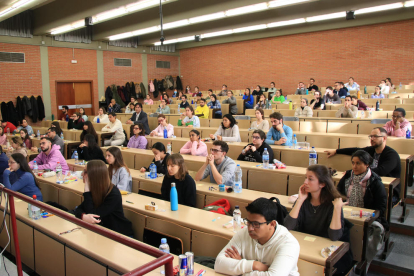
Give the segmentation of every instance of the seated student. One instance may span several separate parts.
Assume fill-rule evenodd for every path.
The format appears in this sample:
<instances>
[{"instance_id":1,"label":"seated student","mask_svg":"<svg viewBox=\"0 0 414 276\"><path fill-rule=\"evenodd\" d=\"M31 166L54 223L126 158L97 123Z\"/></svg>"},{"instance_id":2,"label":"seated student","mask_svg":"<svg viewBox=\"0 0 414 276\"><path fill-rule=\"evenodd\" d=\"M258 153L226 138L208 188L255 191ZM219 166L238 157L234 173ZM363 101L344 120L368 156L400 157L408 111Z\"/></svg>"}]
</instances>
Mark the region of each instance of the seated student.
<instances>
[{"instance_id":1,"label":"seated student","mask_svg":"<svg viewBox=\"0 0 414 276\"><path fill-rule=\"evenodd\" d=\"M9 168L4 170L3 175L2 182L6 188L19 192L31 198L34 195L36 195L38 201L43 201L43 197L41 192L37 184L36 179L31 169L28 165L26 157L19 153L15 153L10 156L9 162Z\"/></svg>"},{"instance_id":2,"label":"seated student","mask_svg":"<svg viewBox=\"0 0 414 276\"><path fill-rule=\"evenodd\" d=\"M167 160L167 174L164 176L161 188L161 197L163 200L170 201L170 196L171 184L174 183L177 191L178 197L178 204L185 205L191 207L196 207L196 184L193 178L189 174L183 158L180 154L176 153L169 156Z\"/></svg>"},{"instance_id":3,"label":"seated student","mask_svg":"<svg viewBox=\"0 0 414 276\"><path fill-rule=\"evenodd\" d=\"M24 142L27 149L31 149L32 147L32 141L26 129L25 130L24 128L19 131L20 135L20 137L22 138L23 144Z\"/></svg>"},{"instance_id":4,"label":"seated student","mask_svg":"<svg viewBox=\"0 0 414 276\"><path fill-rule=\"evenodd\" d=\"M189 107L189 103L187 101L187 97L186 95L182 95L181 98L180 108L183 109L185 109L188 105Z\"/></svg>"},{"instance_id":5,"label":"seated student","mask_svg":"<svg viewBox=\"0 0 414 276\"><path fill-rule=\"evenodd\" d=\"M306 177L303 185L299 188L298 197L292 209L289 214L285 219L284 224L287 229L327 238L336 241L342 237L343 231L344 221L342 208L345 204L342 199L340 194L337 190L331 177L329 169L325 166L321 165L312 165L307 168Z\"/></svg>"},{"instance_id":6,"label":"seated student","mask_svg":"<svg viewBox=\"0 0 414 276\"><path fill-rule=\"evenodd\" d=\"M306 98L302 98L301 101L301 106L296 109L295 112L295 117L312 117L313 115L313 110L308 105L308 99Z\"/></svg>"},{"instance_id":7,"label":"seated student","mask_svg":"<svg viewBox=\"0 0 414 276\"><path fill-rule=\"evenodd\" d=\"M197 86L194 87L194 92L192 93L192 97L195 97L199 94L201 94L199 90L199 87Z\"/></svg>"},{"instance_id":8,"label":"seated student","mask_svg":"<svg viewBox=\"0 0 414 276\"><path fill-rule=\"evenodd\" d=\"M390 87L386 85L386 80L381 80L379 85L381 88L381 93L384 94L389 94L390 92Z\"/></svg>"},{"instance_id":9,"label":"seated student","mask_svg":"<svg viewBox=\"0 0 414 276\"><path fill-rule=\"evenodd\" d=\"M210 98L210 102L206 105L211 109L221 109L219 110L214 111L213 118L221 118L222 115L221 106L220 102L217 100L217 96L215 94L211 94Z\"/></svg>"},{"instance_id":10,"label":"seated student","mask_svg":"<svg viewBox=\"0 0 414 276\"><path fill-rule=\"evenodd\" d=\"M411 130L409 131L412 132L412 127L410 122L406 119L405 118L406 113L404 109L402 108L397 108L393 111L392 120L388 122L384 125L384 129L386 130L388 136L402 137L406 137L407 130Z\"/></svg>"},{"instance_id":11,"label":"seated student","mask_svg":"<svg viewBox=\"0 0 414 276\"><path fill-rule=\"evenodd\" d=\"M81 130L83 129L84 121L81 117L79 113L74 113L71 117L68 123L68 129L74 129Z\"/></svg>"},{"instance_id":12,"label":"seated student","mask_svg":"<svg viewBox=\"0 0 414 276\"><path fill-rule=\"evenodd\" d=\"M105 156L106 160L109 165L108 168L109 176L111 180L112 184L113 184L120 190L130 192L132 191L132 177L128 168L124 162L123 157L121 151L118 147L111 147L106 150Z\"/></svg>"},{"instance_id":13,"label":"seated student","mask_svg":"<svg viewBox=\"0 0 414 276\"><path fill-rule=\"evenodd\" d=\"M237 142L241 142L241 139L238 126L236 121L234 117L230 114L227 114L223 116L223 120L221 125L219 127L215 134L210 134L210 138L213 139L225 141Z\"/></svg>"},{"instance_id":14,"label":"seated student","mask_svg":"<svg viewBox=\"0 0 414 276\"><path fill-rule=\"evenodd\" d=\"M60 149L59 149L62 155L64 156L64 148L65 150L64 141L57 135L57 131L55 127L50 127L52 128L49 128L47 133L47 137L51 139L52 143L52 145L58 145ZM35 152L39 151L41 150L36 147L32 147L31 150Z\"/></svg>"},{"instance_id":15,"label":"seated student","mask_svg":"<svg viewBox=\"0 0 414 276\"><path fill-rule=\"evenodd\" d=\"M326 107L326 104L341 104L341 100L337 94L334 94L333 89L331 86L327 86L329 87L326 87L326 91L324 96L323 99L323 103Z\"/></svg>"},{"instance_id":16,"label":"seated student","mask_svg":"<svg viewBox=\"0 0 414 276\"><path fill-rule=\"evenodd\" d=\"M139 125L135 125L131 126L133 132L129 140L127 147L129 148L146 149L147 147L148 142L146 138L145 137L145 131L144 127L142 123L137 124Z\"/></svg>"},{"instance_id":17,"label":"seated student","mask_svg":"<svg viewBox=\"0 0 414 276\"><path fill-rule=\"evenodd\" d=\"M108 107L108 113L120 113L121 111L121 106L117 103L116 103L115 99L111 99L111 101Z\"/></svg>"},{"instance_id":18,"label":"seated student","mask_svg":"<svg viewBox=\"0 0 414 276\"><path fill-rule=\"evenodd\" d=\"M178 126L182 126L184 125L188 127L200 127L200 121L198 116L194 115L194 110L192 106L190 104L189 106L185 108L185 113L180 114L180 118L178 121Z\"/></svg>"},{"instance_id":19,"label":"seated student","mask_svg":"<svg viewBox=\"0 0 414 276\"><path fill-rule=\"evenodd\" d=\"M360 85L355 82L354 83L354 79L355 78L351 77L349 78L349 82L344 85L347 88L348 92L352 91L356 91L356 92L360 90Z\"/></svg>"},{"instance_id":20,"label":"seated student","mask_svg":"<svg viewBox=\"0 0 414 276\"><path fill-rule=\"evenodd\" d=\"M297 89L295 93L297 95L306 95L306 91L305 84L303 82L299 82Z\"/></svg>"},{"instance_id":21,"label":"seated student","mask_svg":"<svg viewBox=\"0 0 414 276\"><path fill-rule=\"evenodd\" d=\"M16 130L16 126L15 126L10 122L2 120L1 121L1 125L4 130L4 131L6 134L8 129L9 131L10 135L11 134Z\"/></svg>"},{"instance_id":22,"label":"seated student","mask_svg":"<svg viewBox=\"0 0 414 276\"><path fill-rule=\"evenodd\" d=\"M263 161L262 157L264 151L266 148L269 154L269 161L272 162L274 157L273 151L271 147L267 144L265 143L266 135L262 130L255 130L252 134L252 143L249 143L242 151L237 160L252 162L257 162L262 163Z\"/></svg>"},{"instance_id":23,"label":"seated student","mask_svg":"<svg viewBox=\"0 0 414 276\"><path fill-rule=\"evenodd\" d=\"M69 107L65 105L63 107L62 105L61 111L62 109L62 113L60 117L61 118L60 120L68 122L70 118L70 116L68 112L69 111Z\"/></svg>"},{"instance_id":24,"label":"seated student","mask_svg":"<svg viewBox=\"0 0 414 276\"><path fill-rule=\"evenodd\" d=\"M381 92L381 88L380 86L376 86L375 89L374 95L373 93L371 96L371 98L384 99L384 95Z\"/></svg>"},{"instance_id":25,"label":"seated student","mask_svg":"<svg viewBox=\"0 0 414 276\"><path fill-rule=\"evenodd\" d=\"M350 96L346 96L345 101L343 106L339 108L335 114L336 117L339 118L356 118L358 113L358 110L356 106L352 105L352 97Z\"/></svg>"},{"instance_id":26,"label":"seated student","mask_svg":"<svg viewBox=\"0 0 414 276\"><path fill-rule=\"evenodd\" d=\"M82 106L80 109L79 107L79 111L80 119L81 117L84 121L85 122L89 121L88 120L88 116L87 116L84 108Z\"/></svg>"},{"instance_id":27,"label":"seated student","mask_svg":"<svg viewBox=\"0 0 414 276\"><path fill-rule=\"evenodd\" d=\"M3 181L3 173L5 169L9 167L8 163L8 159L9 160L7 156L3 151L3 147L0 146L0 181Z\"/></svg>"},{"instance_id":28,"label":"seated student","mask_svg":"<svg viewBox=\"0 0 414 276\"><path fill-rule=\"evenodd\" d=\"M161 99L160 104L156 111L156 113L163 114L170 114L170 108L166 103L165 99Z\"/></svg>"},{"instance_id":29,"label":"seated student","mask_svg":"<svg viewBox=\"0 0 414 276\"><path fill-rule=\"evenodd\" d=\"M246 227L238 231L218 255L216 259L214 268L216 272L228 275L255 275L278 276L299 276L297 264L300 251L300 247L298 242L294 236L282 225L277 222L278 215L278 207L274 197L269 199L265 198L258 198L246 206L247 215L244 221Z\"/></svg>"},{"instance_id":30,"label":"seated student","mask_svg":"<svg viewBox=\"0 0 414 276\"><path fill-rule=\"evenodd\" d=\"M347 95L348 94L346 90L342 88L341 87L341 83L339 82L335 82L335 90L332 92L335 93L340 98L345 98Z\"/></svg>"},{"instance_id":31,"label":"seated student","mask_svg":"<svg viewBox=\"0 0 414 276\"><path fill-rule=\"evenodd\" d=\"M134 104L134 107L135 105L137 102L137 101L134 96L131 96L130 99L130 103ZM134 110L133 108L132 111Z\"/></svg>"},{"instance_id":32,"label":"seated student","mask_svg":"<svg viewBox=\"0 0 414 276\"><path fill-rule=\"evenodd\" d=\"M222 86L222 90L219 92L218 96L227 96L228 94L227 85L223 84Z\"/></svg>"},{"instance_id":33,"label":"seated student","mask_svg":"<svg viewBox=\"0 0 414 276\"><path fill-rule=\"evenodd\" d=\"M271 82L270 84L270 88L268 88L267 93L268 91L269 99L271 99L276 91L275 84L275 82Z\"/></svg>"},{"instance_id":34,"label":"seated student","mask_svg":"<svg viewBox=\"0 0 414 276\"><path fill-rule=\"evenodd\" d=\"M256 120L251 123L251 125L250 129L259 129L265 131L263 132L268 132L269 130L269 123L266 119L265 121L264 112L264 110L259 108L258 110L257 108L255 112Z\"/></svg>"},{"instance_id":35,"label":"seated student","mask_svg":"<svg viewBox=\"0 0 414 276\"><path fill-rule=\"evenodd\" d=\"M262 89L260 85L257 85L255 89L255 90L252 91L252 95L254 96L258 96L256 97L259 98L259 96L263 94L263 93Z\"/></svg>"},{"instance_id":36,"label":"seated student","mask_svg":"<svg viewBox=\"0 0 414 276\"><path fill-rule=\"evenodd\" d=\"M308 85L308 91L318 91L319 89L317 85L315 84L315 80L314 78L310 78L310 83Z\"/></svg>"},{"instance_id":37,"label":"seated student","mask_svg":"<svg viewBox=\"0 0 414 276\"><path fill-rule=\"evenodd\" d=\"M109 113L108 117L109 121L109 122L106 126L102 128L102 132L114 132L114 135L109 140L105 140L104 143L105 146L119 146L123 144L126 138L124 132L121 121L116 118L116 114L114 113Z\"/></svg>"},{"instance_id":38,"label":"seated student","mask_svg":"<svg viewBox=\"0 0 414 276\"><path fill-rule=\"evenodd\" d=\"M159 114L158 117L158 122L159 126L150 133L150 136L153 136L164 137L164 129L167 129L167 137L170 138L174 135L174 129L173 125L167 123L167 120L165 115L163 114Z\"/></svg>"},{"instance_id":39,"label":"seated student","mask_svg":"<svg viewBox=\"0 0 414 276\"><path fill-rule=\"evenodd\" d=\"M147 113L145 113L142 109L142 104L140 103L136 103L135 106L135 111L132 116L126 123L127 124L133 124L138 125L136 124L142 123L146 134L149 134L150 132Z\"/></svg>"},{"instance_id":40,"label":"seated student","mask_svg":"<svg viewBox=\"0 0 414 276\"><path fill-rule=\"evenodd\" d=\"M191 88L188 84L185 89L185 93L188 94L192 94L191 89Z\"/></svg>"},{"instance_id":41,"label":"seated student","mask_svg":"<svg viewBox=\"0 0 414 276\"><path fill-rule=\"evenodd\" d=\"M314 110L324 110L325 106L325 105L322 98L321 97L321 92L319 91L315 91L314 94L314 99L311 100L310 104L310 108Z\"/></svg>"},{"instance_id":42,"label":"seated student","mask_svg":"<svg viewBox=\"0 0 414 276\"><path fill-rule=\"evenodd\" d=\"M233 93L230 89L227 93L228 98L223 100L222 103L223 104L232 104L234 105L230 106L230 112L232 115L236 115L237 113L237 101L235 97L234 98Z\"/></svg>"},{"instance_id":43,"label":"seated student","mask_svg":"<svg viewBox=\"0 0 414 276\"><path fill-rule=\"evenodd\" d=\"M234 182L235 176L236 163L229 157L227 155L229 148L228 144L223 141L218 140L213 142L213 145L210 151L211 154L206 157L206 161L198 171L195 178L196 181L200 181L210 176L210 183L223 184L227 186L232 186Z\"/></svg>"},{"instance_id":44,"label":"seated student","mask_svg":"<svg viewBox=\"0 0 414 276\"><path fill-rule=\"evenodd\" d=\"M7 135L6 135L2 126L0 126L0 145L7 145Z\"/></svg>"},{"instance_id":45,"label":"seated student","mask_svg":"<svg viewBox=\"0 0 414 276\"><path fill-rule=\"evenodd\" d=\"M292 144L293 131L290 127L283 124L283 116L282 114L278 112L274 112L269 116L272 124L272 127L267 134L267 137L265 141L268 145L274 145L291 146Z\"/></svg>"},{"instance_id":46,"label":"seated student","mask_svg":"<svg viewBox=\"0 0 414 276\"><path fill-rule=\"evenodd\" d=\"M254 99L252 95L251 96L250 88L246 88L245 91L244 95L243 96L243 100L245 100L245 109L252 109L254 104Z\"/></svg>"},{"instance_id":47,"label":"seated student","mask_svg":"<svg viewBox=\"0 0 414 276\"><path fill-rule=\"evenodd\" d=\"M189 141L180 149L180 153L183 154L188 154L198 156L207 156L207 146L200 138L200 133L197 129L192 129L190 132L189 137L190 135L190 141Z\"/></svg>"},{"instance_id":48,"label":"seated student","mask_svg":"<svg viewBox=\"0 0 414 276\"><path fill-rule=\"evenodd\" d=\"M260 95L259 101L257 103L255 107L255 109L259 109L259 108L263 109L267 109L266 99L266 95L262 94L263 95Z\"/></svg>"},{"instance_id":49,"label":"seated student","mask_svg":"<svg viewBox=\"0 0 414 276\"><path fill-rule=\"evenodd\" d=\"M83 130L80 136L80 141L82 142L84 140L84 136L87 134L89 134L93 135L97 143L98 141L98 136L94 128L93 124L89 121L85 122L85 123L83 127Z\"/></svg>"},{"instance_id":50,"label":"seated student","mask_svg":"<svg viewBox=\"0 0 414 276\"><path fill-rule=\"evenodd\" d=\"M276 104L283 103L285 100L285 98L282 93L282 89L277 89L272 99L271 100L271 104Z\"/></svg>"},{"instance_id":51,"label":"seated student","mask_svg":"<svg viewBox=\"0 0 414 276\"><path fill-rule=\"evenodd\" d=\"M176 88L175 87L172 97L174 98L178 97L179 94Z\"/></svg>"},{"instance_id":52,"label":"seated student","mask_svg":"<svg viewBox=\"0 0 414 276\"><path fill-rule=\"evenodd\" d=\"M151 99L149 94L147 94L146 97L145 101L144 99L144 104L147 105L153 105L154 104L152 99Z\"/></svg>"},{"instance_id":53,"label":"seated student","mask_svg":"<svg viewBox=\"0 0 414 276\"><path fill-rule=\"evenodd\" d=\"M60 124L58 121L53 121L51 124L51 128L55 128L56 132L56 133L60 138L63 133L63 130L61 129Z\"/></svg>"},{"instance_id":54,"label":"seated student","mask_svg":"<svg viewBox=\"0 0 414 276\"><path fill-rule=\"evenodd\" d=\"M172 98L171 100L166 92L163 93L163 98L166 102L167 106L168 105L173 103Z\"/></svg>"},{"instance_id":55,"label":"seated student","mask_svg":"<svg viewBox=\"0 0 414 276\"><path fill-rule=\"evenodd\" d=\"M99 123L109 123L108 115L106 113L105 115L106 111L104 107L100 107L98 112L98 116L95 117L93 121L95 122L93 123L98 123L97 121L99 117Z\"/></svg>"},{"instance_id":56,"label":"seated student","mask_svg":"<svg viewBox=\"0 0 414 276\"><path fill-rule=\"evenodd\" d=\"M340 88L340 94L345 95L343 94L348 95L350 95L350 93L349 93L347 88L345 86L343 82L339 82ZM342 96L341 98L343 98Z\"/></svg>"},{"instance_id":57,"label":"seated student","mask_svg":"<svg viewBox=\"0 0 414 276\"><path fill-rule=\"evenodd\" d=\"M60 146L56 144L52 145L52 140L47 137L42 137L40 141L40 145L41 151L35 159L29 162L30 169L33 169L33 164L36 160L39 169L40 170L50 169L49 170L55 171L58 161L62 168L63 173L64 173L70 170L67 164L65 159L60 151Z\"/></svg>"},{"instance_id":58,"label":"seated student","mask_svg":"<svg viewBox=\"0 0 414 276\"><path fill-rule=\"evenodd\" d=\"M27 149L22 145L24 144L21 138L17 136L13 136L11 139L11 145L8 149L8 151L6 154L9 159L11 155L15 153L19 153L23 155L25 157L27 157Z\"/></svg>"},{"instance_id":59,"label":"seated student","mask_svg":"<svg viewBox=\"0 0 414 276\"><path fill-rule=\"evenodd\" d=\"M352 105L356 106L358 110L367 110L370 108L367 105L360 100L358 100L357 96L353 95L351 96L352 100Z\"/></svg>"},{"instance_id":60,"label":"seated student","mask_svg":"<svg viewBox=\"0 0 414 276\"><path fill-rule=\"evenodd\" d=\"M135 104L131 102L131 103L128 104L125 110L125 113L133 113L135 108Z\"/></svg>"},{"instance_id":61,"label":"seated student","mask_svg":"<svg viewBox=\"0 0 414 276\"><path fill-rule=\"evenodd\" d=\"M79 156L79 160L83 160L87 162L91 160L101 160L105 162L106 162L105 158L101 149L98 145L96 141L94 136L91 134L86 134L83 138L82 142L77 149L78 154Z\"/></svg>"},{"instance_id":62,"label":"seated student","mask_svg":"<svg viewBox=\"0 0 414 276\"><path fill-rule=\"evenodd\" d=\"M152 147L152 151L154 155L154 158L152 162L153 163L157 166L157 173L161 173L165 175L167 172L167 159L170 154L166 152L165 145L160 142L156 142ZM149 168L143 167L139 171L144 172L149 171Z\"/></svg>"},{"instance_id":63,"label":"seated student","mask_svg":"<svg viewBox=\"0 0 414 276\"><path fill-rule=\"evenodd\" d=\"M209 109L204 98L201 98L199 101L199 105L197 107L195 111L196 116L198 116L200 118L208 119L209 117Z\"/></svg>"},{"instance_id":64,"label":"seated student","mask_svg":"<svg viewBox=\"0 0 414 276\"><path fill-rule=\"evenodd\" d=\"M205 99L207 103L207 106L208 104L211 100L211 95L212 97L213 93L212 89L209 89L208 92L208 94L206 98Z\"/></svg>"},{"instance_id":65,"label":"seated student","mask_svg":"<svg viewBox=\"0 0 414 276\"><path fill-rule=\"evenodd\" d=\"M23 129L25 129L29 135L33 135L34 133L32 128L28 123L26 119L23 119L21 124L22 125L17 128L17 131L19 131Z\"/></svg>"},{"instance_id":66,"label":"seated student","mask_svg":"<svg viewBox=\"0 0 414 276\"><path fill-rule=\"evenodd\" d=\"M86 167L82 173L84 185L83 201L74 211L75 216L80 219L91 224L98 224L104 227L124 235L131 237L133 236L132 224L124 215L122 203L122 197L118 188L112 184L105 163L99 160L94 160L87 163Z\"/></svg>"}]
</instances>

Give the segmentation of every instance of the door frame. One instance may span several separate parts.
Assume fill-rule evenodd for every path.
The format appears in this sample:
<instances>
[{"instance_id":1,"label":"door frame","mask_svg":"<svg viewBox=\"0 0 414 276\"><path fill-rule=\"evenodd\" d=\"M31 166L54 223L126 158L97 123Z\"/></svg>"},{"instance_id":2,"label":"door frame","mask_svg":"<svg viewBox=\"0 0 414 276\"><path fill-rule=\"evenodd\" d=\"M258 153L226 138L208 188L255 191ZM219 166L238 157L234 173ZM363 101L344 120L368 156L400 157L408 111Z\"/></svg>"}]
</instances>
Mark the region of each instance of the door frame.
<instances>
[{"instance_id":1,"label":"door frame","mask_svg":"<svg viewBox=\"0 0 414 276\"><path fill-rule=\"evenodd\" d=\"M58 90L58 83L90 83L91 91L91 96L92 102L91 101L92 108L91 106L92 112L93 114L95 105L93 98L94 98L94 95L93 90L94 92L93 84L93 80L55 80L55 89L56 99L56 103L57 119L58 117L60 112L58 102L59 102L57 90Z\"/></svg>"}]
</instances>

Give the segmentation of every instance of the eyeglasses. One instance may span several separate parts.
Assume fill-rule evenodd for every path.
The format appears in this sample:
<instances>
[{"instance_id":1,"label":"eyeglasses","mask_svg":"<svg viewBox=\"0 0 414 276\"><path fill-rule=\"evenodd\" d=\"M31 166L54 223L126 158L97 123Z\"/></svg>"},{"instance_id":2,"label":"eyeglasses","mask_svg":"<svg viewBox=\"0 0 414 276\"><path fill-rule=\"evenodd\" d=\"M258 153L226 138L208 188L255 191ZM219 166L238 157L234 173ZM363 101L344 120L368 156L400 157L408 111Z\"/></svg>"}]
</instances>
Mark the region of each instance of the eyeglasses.
<instances>
[{"instance_id":1,"label":"eyeglasses","mask_svg":"<svg viewBox=\"0 0 414 276\"><path fill-rule=\"evenodd\" d=\"M258 229L263 224L269 224L271 221L262 222L262 223L255 221L250 221L246 218L244 218L243 221L246 226L249 227L250 225L254 227L252 228Z\"/></svg>"},{"instance_id":2,"label":"eyeglasses","mask_svg":"<svg viewBox=\"0 0 414 276\"><path fill-rule=\"evenodd\" d=\"M368 138L371 139L376 139L381 137L385 137L384 136L378 135L369 135Z\"/></svg>"},{"instance_id":3,"label":"eyeglasses","mask_svg":"<svg viewBox=\"0 0 414 276\"><path fill-rule=\"evenodd\" d=\"M260 139L260 136L252 136L253 139Z\"/></svg>"},{"instance_id":4,"label":"eyeglasses","mask_svg":"<svg viewBox=\"0 0 414 276\"><path fill-rule=\"evenodd\" d=\"M158 123L162 123L164 121L162 120L158 120Z\"/></svg>"},{"instance_id":5,"label":"eyeglasses","mask_svg":"<svg viewBox=\"0 0 414 276\"><path fill-rule=\"evenodd\" d=\"M223 151L220 150L211 148L210 151L214 153L221 152Z\"/></svg>"},{"instance_id":6,"label":"eyeglasses","mask_svg":"<svg viewBox=\"0 0 414 276\"><path fill-rule=\"evenodd\" d=\"M139 127L135 127L132 129L136 130L139 130Z\"/></svg>"},{"instance_id":7,"label":"eyeglasses","mask_svg":"<svg viewBox=\"0 0 414 276\"><path fill-rule=\"evenodd\" d=\"M392 118L401 118L403 116L398 116L392 115Z\"/></svg>"}]
</instances>

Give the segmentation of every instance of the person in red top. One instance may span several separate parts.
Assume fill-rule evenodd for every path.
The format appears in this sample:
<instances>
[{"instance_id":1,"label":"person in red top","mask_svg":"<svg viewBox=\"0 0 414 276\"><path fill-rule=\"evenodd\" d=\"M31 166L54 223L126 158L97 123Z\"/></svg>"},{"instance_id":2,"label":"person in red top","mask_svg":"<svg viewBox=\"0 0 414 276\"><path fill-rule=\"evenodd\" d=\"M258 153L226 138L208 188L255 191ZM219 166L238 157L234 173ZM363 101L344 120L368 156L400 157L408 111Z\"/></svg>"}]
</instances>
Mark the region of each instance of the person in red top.
<instances>
[{"instance_id":1,"label":"person in red top","mask_svg":"<svg viewBox=\"0 0 414 276\"><path fill-rule=\"evenodd\" d=\"M7 133L7 129L9 129L9 132L12 133L16 130L16 125L15 127L12 123L5 121L2 120L1 123L1 125L4 131L4 133Z\"/></svg>"}]
</instances>

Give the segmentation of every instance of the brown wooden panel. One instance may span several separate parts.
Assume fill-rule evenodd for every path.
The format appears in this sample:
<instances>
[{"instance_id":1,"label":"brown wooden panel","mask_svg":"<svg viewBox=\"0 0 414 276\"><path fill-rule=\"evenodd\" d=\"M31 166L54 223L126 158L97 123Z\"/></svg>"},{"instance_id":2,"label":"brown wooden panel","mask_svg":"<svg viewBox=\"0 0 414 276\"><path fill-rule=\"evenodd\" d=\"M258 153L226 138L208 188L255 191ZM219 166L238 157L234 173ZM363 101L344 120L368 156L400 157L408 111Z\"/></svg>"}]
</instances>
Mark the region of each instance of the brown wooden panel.
<instances>
[{"instance_id":1,"label":"brown wooden panel","mask_svg":"<svg viewBox=\"0 0 414 276\"><path fill-rule=\"evenodd\" d=\"M203 209L205 205L206 196L203 194L196 193L196 208Z\"/></svg>"},{"instance_id":2,"label":"brown wooden panel","mask_svg":"<svg viewBox=\"0 0 414 276\"><path fill-rule=\"evenodd\" d=\"M288 194L286 195L290 196L296 194L298 194L299 188L303 183L304 185L305 176L293 175L289 175L288 190Z\"/></svg>"},{"instance_id":3,"label":"brown wooden panel","mask_svg":"<svg viewBox=\"0 0 414 276\"><path fill-rule=\"evenodd\" d=\"M370 141L367 136L363 136L361 137L340 137L339 139L340 143L339 144L339 148L343 148L356 147L361 148L365 147L370 146ZM389 142L388 140L387 143Z\"/></svg>"},{"instance_id":4,"label":"brown wooden panel","mask_svg":"<svg viewBox=\"0 0 414 276\"><path fill-rule=\"evenodd\" d=\"M205 256L209 257L216 258L220 251L228 244L229 240L223 237L202 232L194 230L192 232L192 252L197 256ZM210 246L205 246L207 244Z\"/></svg>"},{"instance_id":5,"label":"brown wooden panel","mask_svg":"<svg viewBox=\"0 0 414 276\"><path fill-rule=\"evenodd\" d=\"M134 156L135 160L135 166L129 168L134 168L137 170L138 170L143 167L147 167L148 168L154 158L154 156L152 155L142 154L138 154ZM151 139L147 140L149 141L153 140Z\"/></svg>"},{"instance_id":6,"label":"brown wooden panel","mask_svg":"<svg viewBox=\"0 0 414 276\"><path fill-rule=\"evenodd\" d=\"M306 140L310 145L310 147L322 148L326 148L337 149L339 146L339 136L325 136L322 134L320 135L306 135Z\"/></svg>"},{"instance_id":7,"label":"brown wooden panel","mask_svg":"<svg viewBox=\"0 0 414 276\"><path fill-rule=\"evenodd\" d=\"M43 199L44 202L51 201L55 202L59 202L58 190L59 189L50 184L44 183L40 181L38 181L38 185L42 193Z\"/></svg>"},{"instance_id":8,"label":"brown wooden panel","mask_svg":"<svg viewBox=\"0 0 414 276\"><path fill-rule=\"evenodd\" d=\"M65 275L65 266L64 245L36 230L34 230L35 250L35 263L36 273L43 276L48 276Z\"/></svg>"},{"instance_id":9,"label":"brown wooden panel","mask_svg":"<svg viewBox=\"0 0 414 276\"><path fill-rule=\"evenodd\" d=\"M76 105L85 104L92 104L92 108L94 106L93 105L92 86L90 82L75 82L74 85L75 103ZM92 110L94 109L90 108L85 108L85 111L86 115L93 115ZM79 111L79 109L76 110Z\"/></svg>"},{"instance_id":10,"label":"brown wooden panel","mask_svg":"<svg viewBox=\"0 0 414 276\"><path fill-rule=\"evenodd\" d=\"M327 122L313 121L307 121L305 122L300 122L300 131L303 132L319 132L326 133L327 129Z\"/></svg>"},{"instance_id":11,"label":"brown wooden panel","mask_svg":"<svg viewBox=\"0 0 414 276\"><path fill-rule=\"evenodd\" d=\"M133 234L134 238L140 241L143 241L143 237L144 229L146 224L146 220L147 216L138 213L134 211L127 208L124 208L124 214L127 219L131 221L134 235Z\"/></svg>"},{"instance_id":12,"label":"brown wooden panel","mask_svg":"<svg viewBox=\"0 0 414 276\"><path fill-rule=\"evenodd\" d=\"M83 255L71 249L72 248L65 247L65 251L66 255L65 254L66 268L66 276L97 276L106 275L106 267Z\"/></svg>"},{"instance_id":13,"label":"brown wooden panel","mask_svg":"<svg viewBox=\"0 0 414 276\"><path fill-rule=\"evenodd\" d=\"M75 97L73 83L71 82L57 82L56 85L56 90L57 108L62 105L71 105L75 104ZM59 117L60 113L61 115L61 110L57 109L56 111ZM74 112L72 111L68 113L72 114Z\"/></svg>"},{"instance_id":14,"label":"brown wooden panel","mask_svg":"<svg viewBox=\"0 0 414 276\"><path fill-rule=\"evenodd\" d=\"M68 190L63 189L59 189L58 192L59 199L58 203L63 206L64 206L70 210L73 210L82 203L83 200L82 195L76 193Z\"/></svg>"},{"instance_id":15,"label":"brown wooden panel","mask_svg":"<svg viewBox=\"0 0 414 276\"><path fill-rule=\"evenodd\" d=\"M108 276L119 276L123 274L120 274L110 269L108 269Z\"/></svg>"},{"instance_id":16,"label":"brown wooden panel","mask_svg":"<svg viewBox=\"0 0 414 276\"><path fill-rule=\"evenodd\" d=\"M16 220L18 236L19 241L20 253L22 262L30 268L34 270L34 236L32 227L24 223L19 220ZM10 234L11 242L11 252L14 257L15 255L15 248L13 236L13 232L9 230L11 235Z\"/></svg>"},{"instance_id":17,"label":"brown wooden panel","mask_svg":"<svg viewBox=\"0 0 414 276\"><path fill-rule=\"evenodd\" d=\"M254 190L272 193L284 195L288 194L287 193L287 174L282 174L271 171L267 172L262 170L249 170L248 177L248 188Z\"/></svg>"},{"instance_id":18,"label":"brown wooden panel","mask_svg":"<svg viewBox=\"0 0 414 276\"><path fill-rule=\"evenodd\" d=\"M301 276L310 276L321 275L325 275L325 267L318 265L314 263L308 262L301 259L299 259L298 262L298 270Z\"/></svg>"},{"instance_id":19,"label":"brown wooden panel","mask_svg":"<svg viewBox=\"0 0 414 276\"><path fill-rule=\"evenodd\" d=\"M348 123L328 122L327 132L330 133L340 133L357 134L358 126L357 128L356 124Z\"/></svg>"}]
</instances>

